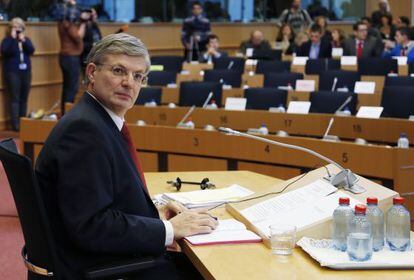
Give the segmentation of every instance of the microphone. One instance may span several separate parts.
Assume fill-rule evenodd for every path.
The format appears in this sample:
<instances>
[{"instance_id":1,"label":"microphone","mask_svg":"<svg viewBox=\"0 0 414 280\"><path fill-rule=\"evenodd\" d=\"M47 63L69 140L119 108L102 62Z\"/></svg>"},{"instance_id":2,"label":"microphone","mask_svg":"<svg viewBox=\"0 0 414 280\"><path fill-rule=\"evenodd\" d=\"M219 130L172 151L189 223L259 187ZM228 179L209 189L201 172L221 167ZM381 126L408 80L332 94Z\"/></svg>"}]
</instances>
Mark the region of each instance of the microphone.
<instances>
[{"instance_id":1,"label":"microphone","mask_svg":"<svg viewBox=\"0 0 414 280\"><path fill-rule=\"evenodd\" d=\"M322 139L327 141L331 141L338 142L340 141L339 137L335 135L329 135L329 131L330 131L332 126L334 122L334 117L332 117L329 122L328 126L324 134Z\"/></svg>"},{"instance_id":2,"label":"microphone","mask_svg":"<svg viewBox=\"0 0 414 280\"><path fill-rule=\"evenodd\" d=\"M186 127L184 122L185 122L192 113L196 107L197 106L193 105L184 116L177 125L177 127Z\"/></svg>"},{"instance_id":3,"label":"microphone","mask_svg":"<svg viewBox=\"0 0 414 280\"><path fill-rule=\"evenodd\" d=\"M210 92L205 101L202 107L204 109L206 108L210 101L213 96L213 92Z\"/></svg>"},{"instance_id":4,"label":"microphone","mask_svg":"<svg viewBox=\"0 0 414 280\"><path fill-rule=\"evenodd\" d=\"M227 67L227 70L231 70L232 66L233 68L234 63L233 59L232 62L231 60Z\"/></svg>"},{"instance_id":5,"label":"microphone","mask_svg":"<svg viewBox=\"0 0 414 280\"><path fill-rule=\"evenodd\" d=\"M333 124L334 120L334 118L332 117L329 122L328 126L323 136L323 138L327 138L325 137L329 135L328 134Z\"/></svg>"},{"instance_id":6,"label":"microphone","mask_svg":"<svg viewBox=\"0 0 414 280\"><path fill-rule=\"evenodd\" d=\"M338 188L342 188L355 194L363 193L367 190L355 183L359 180L354 173L350 170L343 167L334 161L327 157L310 149L303 147L284 143L253 135L237 131L230 128L223 127L219 127L218 130L223 133L228 135L239 136L249 138L266 143L283 147L296 150L302 151L310 154L329 163L334 165L341 170L339 173L332 175L326 179L333 185Z\"/></svg>"},{"instance_id":7,"label":"microphone","mask_svg":"<svg viewBox=\"0 0 414 280\"><path fill-rule=\"evenodd\" d=\"M345 107L347 105L350 103L353 97L352 95L348 97L344 102L335 112L335 114L339 114Z\"/></svg>"},{"instance_id":8,"label":"microphone","mask_svg":"<svg viewBox=\"0 0 414 280\"><path fill-rule=\"evenodd\" d=\"M336 86L338 81L338 79L336 76L333 81L333 83L331 89L332 92L335 91Z\"/></svg>"}]
</instances>

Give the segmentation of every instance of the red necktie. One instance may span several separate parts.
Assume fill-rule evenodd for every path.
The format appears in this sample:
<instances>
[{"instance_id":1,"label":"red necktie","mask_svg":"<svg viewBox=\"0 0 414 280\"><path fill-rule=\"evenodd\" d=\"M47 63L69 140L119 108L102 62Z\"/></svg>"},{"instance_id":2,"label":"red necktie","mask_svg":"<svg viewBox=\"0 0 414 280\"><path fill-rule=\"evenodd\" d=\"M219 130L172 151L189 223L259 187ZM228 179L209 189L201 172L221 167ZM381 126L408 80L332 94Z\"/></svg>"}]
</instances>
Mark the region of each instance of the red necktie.
<instances>
[{"instance_id":1,"label":"red necktie","mask_svg":"<svg viewBox=\"0 0 414 280\"><path fill-rule=\"evenodd\" d=\"M140 162L137 156L135 147L134 146L129 130L125 124L125 122L121 130L121 133L128 146L128 149L133 160L143 183L145 190L148 192L145 179Z\"/></svg>"},{"instance_id":2,"label":"red necktie","mask_svg":"<svg viewBox=\"0 0 414 280\"><path fill-rule=\"evenodd\" d=\"M362 57L363 49L363 42L361 41L359 41L357 47L357 57L360 58Z\"/></svg>"},{"instance_id":3,"label":"red necktie","mask_svg":"<svg viewBox=\"0 0 414 280\"><path fill-rule=\"evenodd\" d=\"M402 47L401 50L401 56L406 56L407 55L406 50L407 52L407 47Z\"/></svg>"}]
</instances>

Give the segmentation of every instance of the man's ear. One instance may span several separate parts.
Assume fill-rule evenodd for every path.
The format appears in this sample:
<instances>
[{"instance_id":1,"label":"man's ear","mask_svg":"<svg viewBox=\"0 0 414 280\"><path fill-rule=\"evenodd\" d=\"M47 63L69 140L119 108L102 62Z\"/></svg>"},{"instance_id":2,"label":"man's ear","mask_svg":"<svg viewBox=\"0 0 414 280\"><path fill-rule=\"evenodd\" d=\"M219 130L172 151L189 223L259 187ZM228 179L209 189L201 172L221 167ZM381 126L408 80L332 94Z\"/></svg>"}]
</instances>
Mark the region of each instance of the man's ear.
<instances>
[{"instance_id":1,"label":"man's ear","mask_svg":"<svg viewBox=\"0 0 414 280\"><path fill-rule=\"evenodd\" d=\"M92 83L94 82L94 74L96 70L96 64L92 63L90 63L86 66L85 75L91 84Z\"/></svg>"}]
</instances>

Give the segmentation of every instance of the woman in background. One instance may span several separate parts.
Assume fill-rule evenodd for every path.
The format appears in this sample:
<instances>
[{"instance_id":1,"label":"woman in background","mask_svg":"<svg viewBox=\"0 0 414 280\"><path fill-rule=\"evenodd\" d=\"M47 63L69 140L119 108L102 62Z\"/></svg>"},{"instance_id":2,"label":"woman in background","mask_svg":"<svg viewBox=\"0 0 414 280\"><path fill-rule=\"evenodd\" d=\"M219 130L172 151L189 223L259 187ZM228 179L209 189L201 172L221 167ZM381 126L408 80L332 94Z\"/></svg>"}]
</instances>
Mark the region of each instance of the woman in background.
<instances>
[{"instance_id":1,"label":"woman in background","mask_svg":"<svg viewBox=\"0 0 414 280\"><path fill-rule=\"evenodd\" d=\"M332 34L328 29L327 30L328 26L327 18L323 16L319 16L315 18L315 24L319 25L321 27L322 31L322 35L321 40L326 40L327 42L331 42L332 40Z\"/></svg>"},{"instance_id":2,"label":"woman in background","mask_svg":"<svg viewBox=\"0 0 414 280\"><path fill-rule=\"evenodd\" d=\"M31 85L31 65L30 56L34 53L35 49L30 39L25 36L25 26L24 21L20 18L16 17L11 20L9 28L6 35L1 44L1 53L3 57L3 70L6 81L6 85L10 94L10 100L11 104L10 108L12 129L18 132L20 127L19 122L20 117L24 117L27 113L27 107L28 97Z\"/></svg>"},{"instance_id":3,"label":"woman in background","mask_svg":"<svg viewBox=\"0 0 414 280\"><path fill-rule=\"evenodd\" d=\"M345 33L342 29L336 28L332 30L332 41L331 41L333 49L334 48L343 48L343 43L345 39Z\"/></svg>"},{"instance_id":4,"label":"woman in background","mask_svg":"<svg viewBox=\"0 0 414 280\"><path fill-rule=\"evenodd\" d=\"M295 34L292 28L289 24L286 23L281 26L278 33L276 40L276 44L280 46L280 50L281 49L283 54L290 55L293 53L294 48L294 44Z\"/></svg>"}]
</instances>

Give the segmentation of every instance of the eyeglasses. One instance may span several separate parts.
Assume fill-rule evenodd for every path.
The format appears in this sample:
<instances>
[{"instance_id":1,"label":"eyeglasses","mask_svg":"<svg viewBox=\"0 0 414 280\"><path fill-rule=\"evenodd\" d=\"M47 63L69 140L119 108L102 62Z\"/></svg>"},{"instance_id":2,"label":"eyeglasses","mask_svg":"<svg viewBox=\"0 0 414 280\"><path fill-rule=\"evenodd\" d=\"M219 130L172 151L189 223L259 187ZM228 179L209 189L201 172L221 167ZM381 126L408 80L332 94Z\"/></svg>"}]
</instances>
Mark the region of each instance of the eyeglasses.
<instances>
[{"instance_id":1,"label":"eyeglasses","mask_svg":"<svg viewBox=\"0 0 414 280\"><path fill-rule=\"evenodd\" d=\"M130 71L128 70L124 67L120 65L115 65L99 63L95 64L101 66L106 66L110 67L110 70L113 75L119 77L129 77ZM132 76L135 83L142 85L146 85L148 80L148 76L140 72L132 72Z\"/></svg>"}]
</instances>

